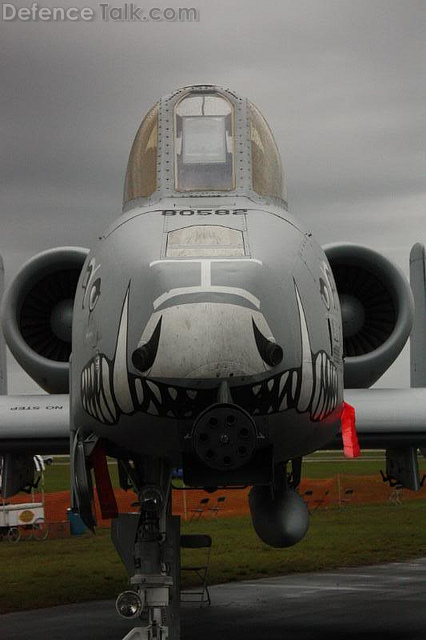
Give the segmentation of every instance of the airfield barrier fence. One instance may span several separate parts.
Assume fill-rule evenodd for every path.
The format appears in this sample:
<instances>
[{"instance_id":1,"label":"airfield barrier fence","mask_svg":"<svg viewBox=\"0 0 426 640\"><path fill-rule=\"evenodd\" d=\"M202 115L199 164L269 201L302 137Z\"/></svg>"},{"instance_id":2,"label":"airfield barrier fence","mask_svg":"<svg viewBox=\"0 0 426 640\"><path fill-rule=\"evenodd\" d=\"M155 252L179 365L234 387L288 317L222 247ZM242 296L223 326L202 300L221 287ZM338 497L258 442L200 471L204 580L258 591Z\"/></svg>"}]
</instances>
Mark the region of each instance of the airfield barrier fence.
<instances>
[{"instance_id":1,"label":"airfield barrier fence","mask_svg":"<svg viewBox=\"0 0 426 640\"><path fill-rule=\"evenodd\" d=\"M405 500L426 499L426 488L418 492L403 490L398 492L398 500L395 502L395 492L377 476L358 476L341 474L328 479L303 479L298 492L307 503L310 510L341 507L346 507L355 504L382 502L397 504ZM243 489L219 490L214 493L210 493L200 490L173 490L173 512L187 521L220 517L231 517L249 514L248 499L249 488ZM67 509L70 503L70 495L69 490L45 494L45 519L50 523L64 522L67 518ZM133 492L116 489L115 494L120 512L137 512L137 497ZM97 497L95 505L99 526L109 526L109 520L102 520ZM24 501L21 495L11 498L10 503L18 503Z\"/></svg>"}]
</instances>

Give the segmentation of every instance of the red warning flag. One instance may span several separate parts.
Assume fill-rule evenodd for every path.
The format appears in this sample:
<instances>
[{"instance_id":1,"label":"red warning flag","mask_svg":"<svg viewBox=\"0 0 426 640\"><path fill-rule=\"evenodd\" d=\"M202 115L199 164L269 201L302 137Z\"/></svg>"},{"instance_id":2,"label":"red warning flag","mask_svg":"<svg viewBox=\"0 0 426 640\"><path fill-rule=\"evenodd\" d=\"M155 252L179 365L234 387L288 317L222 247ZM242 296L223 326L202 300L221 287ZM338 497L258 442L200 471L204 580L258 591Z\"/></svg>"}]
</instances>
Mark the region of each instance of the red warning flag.
<instances>
[{"instance_id":1,"label":"red warning flag","mask_svg":"<svg viewBox=\"0 0 426 640\"><path fill-rule=\"evenodd\" d=\"M91 454L91 460L93 465L96 483L96 487L101 510L102 519L116 518L118 515L118 508L108 469L106 454L102 444L99 440Z\"/></svg>"},{"instance_id":2,"label":"red warning flag","mask_svg":"<svg viewBox=\"0 0 426 640\"><path fill-rule=\"evenodd\" d=\"M341 416L341 430L344 449L344 455L349 458L355 458L360 456L361 452L356 431L355 408L345 402Z\"/></svg>"}]
</instances>

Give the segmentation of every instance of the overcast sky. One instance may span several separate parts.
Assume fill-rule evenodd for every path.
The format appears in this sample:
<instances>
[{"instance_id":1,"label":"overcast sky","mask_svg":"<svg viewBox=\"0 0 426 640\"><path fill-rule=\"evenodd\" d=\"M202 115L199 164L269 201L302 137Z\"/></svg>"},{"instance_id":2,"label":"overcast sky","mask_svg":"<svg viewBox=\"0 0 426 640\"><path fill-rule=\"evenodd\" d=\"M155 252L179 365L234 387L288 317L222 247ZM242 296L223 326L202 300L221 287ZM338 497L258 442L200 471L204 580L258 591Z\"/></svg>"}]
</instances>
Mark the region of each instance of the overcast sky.
<instances>
[{"instance_id":1,"label":"overcast sky","mask_svg":"<svg viewBox=\"0 0 426 640\"><path fill-rule=\"evenodd\" d=\"M92 6L97 16L91 22L0 22L1 138L0 250L4 258L8 282L25 259L44 249L59 245L89 245L120 212L124 173L131 142L145 112L162 95L187 84L210 83L229 86L257 104L272 127L283 157L291 211L305 222L321 244L337 241L361 242L383 251L407 271L409 249L415 241L426 241L425 133L426 127L426 0L214 0L134 2L143 8L190 6L199 9L199 21L188 23L147 21L134 23L102 21L98 2L43 0L40 5L46 7ZM37 392L38 388L10 360L10 393ZM409 384L407 355L383 378L382 385L397 386ZM30 6L31 2L18 2L15 7Z\"/></svg>"}]
</instances>

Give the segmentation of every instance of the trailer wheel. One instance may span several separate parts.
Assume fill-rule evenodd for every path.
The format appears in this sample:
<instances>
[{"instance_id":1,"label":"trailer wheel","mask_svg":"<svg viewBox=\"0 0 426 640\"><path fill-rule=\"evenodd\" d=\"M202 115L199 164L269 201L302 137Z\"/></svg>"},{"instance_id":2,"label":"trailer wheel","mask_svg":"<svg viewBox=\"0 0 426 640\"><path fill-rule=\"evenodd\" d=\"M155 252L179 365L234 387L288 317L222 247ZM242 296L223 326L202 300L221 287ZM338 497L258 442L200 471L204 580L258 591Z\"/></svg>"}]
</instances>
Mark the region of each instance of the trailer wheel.
<instances>
[{"instance_id":1,"label":"trailer wheel","mask_svg":"<svg viewBox=\"0 0 426 640\"><path fill-rule=\"evenodd\" d=\"M21 536L20 532L18 527L11 527L8 532L7 537L8 541L14 543L18 542L20 540Z\"/></svg>"},{"instance_id":2,"label":"trailer wheel","mask_svg":"<svg viewBox=\"0 0 426 640\"><path fill-rule=\"evenodd\" d=\"M44 518L37 518L32 525L33 529L33 535L36 540L45 540L48 536L49 532L48 525Z\"/></svg>"}]
</instances>

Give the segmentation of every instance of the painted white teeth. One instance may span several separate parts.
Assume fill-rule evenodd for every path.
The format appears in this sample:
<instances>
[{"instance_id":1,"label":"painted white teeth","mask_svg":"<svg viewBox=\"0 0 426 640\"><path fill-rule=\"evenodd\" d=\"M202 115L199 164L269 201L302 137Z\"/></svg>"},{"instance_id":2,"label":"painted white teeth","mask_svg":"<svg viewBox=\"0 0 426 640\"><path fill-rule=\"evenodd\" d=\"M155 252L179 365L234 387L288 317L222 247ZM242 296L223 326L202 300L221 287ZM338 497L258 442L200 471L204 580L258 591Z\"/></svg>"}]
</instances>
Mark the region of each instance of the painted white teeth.
<instances>
[{"instance_id":1,"label":"painted white teeth","mask_svg":"<svg viewBox=\"0 0 426 640\"><path fill-rule=\"evenodd\" d=\"M319 419L321 420L323 417L325 411L326 397L326 389L323 387L321 399L319 414Z\"/></svg>"},{"instance_id":2,"label":"painted white teeth","mask_svg":"<svg viewBox=\"0 0 426 640\"><path fill-rule=\"evenodd\" d=\"M107 422L112 423L114 420L110 412L109 411L103 395L102 394L100 400L102 412Z\"/></svg>"},{"instance_id":3,"label":"painted white teeth","mask_svg":"<svg viewBox=\"0 0 426 640\"><path fill-rule=\"evenodd\" d=\"M281 396L282 392L287 381L289 376L289 372L285 372L281 377L279 385L279 391L278 393L279 397Z\"/></svg>"},{"instance_id":4,"label":"painted white teeth","mask_svg":"<svg viewBox=\"0 0 426 640\"><path fill-rule=\"evenodd\" d=\"M294 402L296 399L297 388L298 380L298 375L297 371L294 371L293 373L292 384L292 396Z\"/></svg>"},{"instance_id":5,"label":"painted white teeth","mask_svg":"<svg viewBox=\"0 0 426 640\"><path fill-rule=\"evenodd\" d=\"M105 358L102 358L101 364L103 388L107 405L110 412L114 420L116 419L116 412L114 402L112 396L110 384L109 365Z\"/></svg>"},{"instance_id":6,"label":"painted white teeth","mask_svg":"<svg viewBox=\"0 0 426 640\"><path fill-rule=\"evenodd\" d=\"M101 411L99 401L99 399L95 394L94 399L94 403L95 411L96 415L101 422L104 422L104 419Z\"/></svg>"},{"instance_id":7,"label":"painted white teeth","mask_svg":"<svg viewBox=\"0 0 426 640\"><path fill-rule=\"evenodd\" d=\"M317 404L314 411L314 419L318 419L322 409L323 399L324 393L322 385L320 380L320 392Z\"/></svg>"},{"instance_id":8,"label":"painted white teeth","mask_svg":"<svg viewBox=\"0 0 426 640\"><path fill-rule=\"evenodd\" d=\"M83 407L88 413L102 422L115 423L120 414L131 414L136 410L135 403L140 408L149 401L147 413L158 416L163 403L163 396L172 402L177 400L180 391L173 387L162 387L150 380L142 379L128 374L127 365L129 294L128 289L123 304L117 337L115 356L111 365L104 355L99 355L92 359L81 372L81 399ZM299 312L301 343L301 364L299 368L286 371L279 376L250 387L254 398L269 398L269 405L266 410L255 407L252 414L269 413L279 410L295 409L300 413L310 412L311 420L320 420L334 411L338 400L338 372L331 358L323 351L314 355L312 351L306 318L300 294L296 286L296 296ZM186 397L194 401L199 395L200 390L186 389ZM193 411L187 411L183 417L192 417ZM174 417L173 411L169 410L166 415ZM150 392L148 398L147 388Z\"/></svg>"},{"instance_id":9,"label":"painted white teeth","mask_svg":"<svg viewBox=\"0 0 426 640\"><path fill-rule=\"evenodd\" d=\"M138 400L138 401L140 405L142 404L144 399L144 395L143 388L141 380L138 377L135 381L135 387Z\"/></svg>"},{"instance_id":10,"label":"painted white teeth","mask_svg":"<svg viewBox=\"0 0 426 640\"><path fill-rule=\"evenodd\" d=\"M284 395L282 399L279 407L279 411L283 411L287 409L288 404L287 399L287 395Z\"/></svg>"},{"instance_id":11,"label":"painted white teeth","mask_svg":"<svg viewBox=\"0 0 426 640\"><path fill-rule=\"evenodd\" d=\"M147 412L148 413L152 415L158 415L158 411L156 407L152 401L151 399Z\"/></svg>"},{"instance_id":12,"label":"painted white teeth","mask_svg":"<svg viewBox=\"0 0 426 640\"><path fill-rule=\"evenodd\" d=\"M106 420L104 415L103 414L101 407L100 397L96 395L95 396L95 405L97 413L101 422L105 422Z\"/></svg>"},{"instance_id":13,"label":"painted white teeth","mask_svg":"<svg viewBox=\"0 0 426 640\"><path fill-rule=\"evenodd\" d=\"M301 386L298 401L298 410L304 413L307 409L311 400L313 389L313 370L312 355L307 324L303 306L297 286L295 286L296 297L298 306L300 326L301 338ZM295 392L293 392L293 398L295 398Z\"/></svg>"},{"instance_id":14,"label":"painted white teeth","mask_svg":"<svg viewBox=\"0 0 426 640\"><path fill-rule=\"evenodd\" d=\"M314 410L318 403L321 386L321 357L317 356L315 364L315 389L313 398L312 403L312 414Z\"/></svg>"},{"instance_id":15,"label":"painted white teeth","mask_svg":"<svg viewBox=\"0 0 426 640\"><path fill-rule=\"evenodd\" d=\"M148 380L146 381L148 386L153 393L157 400L161 403L161 395L158 386L152 382Z\"/></svg>"},{"instance_id":16,"label":"painted white teeth","mask_svg":"<svg viewBox=\"0 0 426 640\"><path fill-rule=\"evenodd\" d=\"M330 399L331 399L329 390L326 395L326 401L324 411L324 416L328 414L329 413Z\"/></svg>"}]
</instances>

